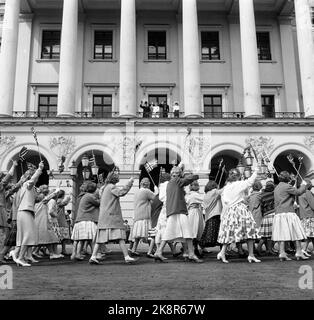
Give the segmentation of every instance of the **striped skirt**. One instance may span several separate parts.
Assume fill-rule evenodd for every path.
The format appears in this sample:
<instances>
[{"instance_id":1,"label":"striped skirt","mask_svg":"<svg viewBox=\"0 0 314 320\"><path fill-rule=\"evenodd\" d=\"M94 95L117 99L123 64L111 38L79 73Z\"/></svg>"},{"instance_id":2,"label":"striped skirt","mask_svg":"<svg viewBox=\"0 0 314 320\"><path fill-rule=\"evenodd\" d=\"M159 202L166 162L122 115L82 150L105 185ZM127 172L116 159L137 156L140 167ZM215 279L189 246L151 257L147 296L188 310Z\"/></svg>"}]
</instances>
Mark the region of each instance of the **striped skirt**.
<instances>
[{"instance_id":1,"label":"striped skirt","mask_svg":"<svg viewBox=\"0 0 314 320\"><path fill-rule=\"evenodd\" d=\"M71 239L75 241L88 240L92 240L95 238L97 231L97 226L95 222L91 221L83 221L75 223L73 230Z\"/></svg>"},{"instance_id":2,"label":"striped skirt","mask_svg":"<svg viewBox=\"0 0 314 320\"><path fill-rule=\"evenodd\" d=\"M260 229L260 236L264 238L269 238L272 236L273 220L275 215L274 212L263 217Z\"/></svg>"}]
</instances>

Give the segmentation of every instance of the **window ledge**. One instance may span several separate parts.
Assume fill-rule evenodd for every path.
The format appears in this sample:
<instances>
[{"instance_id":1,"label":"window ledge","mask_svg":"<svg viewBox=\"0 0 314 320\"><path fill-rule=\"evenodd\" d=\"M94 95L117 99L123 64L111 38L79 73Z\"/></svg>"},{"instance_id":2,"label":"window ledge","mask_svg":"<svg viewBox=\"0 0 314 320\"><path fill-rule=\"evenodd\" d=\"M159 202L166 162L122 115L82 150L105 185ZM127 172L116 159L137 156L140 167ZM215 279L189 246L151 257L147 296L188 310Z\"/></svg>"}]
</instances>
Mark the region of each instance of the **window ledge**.
<instances>
[{"instance_id":1,"label":"window ledge","mask_svg":"<svg viewBox=\"0 0 314 320\"><path fill-rule=\"evenodd\" d=\"M274 64L278 62L274 60L273 60L259 60L259 63L265 63Z\"/></svg>"},{"instance_id":2,"label":"window ledge","mask_svg":"<svg viewBox=\"0 0 314 320\"><path fill-rule=\"evenodd\" d=\"M60 59L36 59L36 62L40 63L45 62L60 62Z\"/></svg>"},{"instance_id":3,"label":"window ledge","mask_svg":"<svg viewBox=\"0 0 314 320\"><path fill-rule=\"evenodd\" d=\"M224 60L213 60L201 59L200 62L203 63L226 63L226 61Z\"/></svg>"},{"instance_id":4,"label":"window ledge","mask_svg":"<svg viewBox=\"0 0 314 320\"><path fill-rule=\"evenodd\" d=\"M144 63L152 63L150 62L155 63L170 63L173 61L171 60L167 60L169 59L163 60L158 60L148 59L144 59Z\"/></svg>"},{"instance_id":5,"label":"window ledge","mask_svg":"<svg viewBox=\"0 0 314 320\"><path fill-rule=\"evenodd\" d=\"M118 62L118 59L89 59L88 61L92 63L96 62L109 63L114 63Z\"/></svg>"}]
</instances>

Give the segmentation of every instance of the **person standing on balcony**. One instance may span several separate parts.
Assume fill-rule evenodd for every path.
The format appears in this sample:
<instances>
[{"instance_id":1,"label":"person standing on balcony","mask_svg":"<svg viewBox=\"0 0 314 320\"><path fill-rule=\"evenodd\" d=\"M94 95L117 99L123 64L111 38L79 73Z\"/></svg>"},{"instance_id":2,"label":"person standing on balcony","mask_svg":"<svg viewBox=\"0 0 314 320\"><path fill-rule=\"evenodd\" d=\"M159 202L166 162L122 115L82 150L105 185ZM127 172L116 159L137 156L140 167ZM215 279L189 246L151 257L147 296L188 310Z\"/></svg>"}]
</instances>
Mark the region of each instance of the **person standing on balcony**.
<instances>
[{"instance_id":1,"label":"person standing on balcony","mask_svg":"<svg viewBox=\"0 0 314 320\"><path fill-rule=\"evenodd\" d=\"M160 108L158 104L156 103L155 105L155 102L152 106L152 117L155 118L159 118L160 116Z\"/></svg>"},{"instance_id":2,"label":"person standing on balcony","mask_svg":"<svg viewBox=\"0 0 314 320\"><path fill-rule=\"evenodd\" d=\"M163 108L162 110L163 114L163 118L168 118L169 108L169 106L165 100L163 103Z\"/></svg>"},{"instance_id":3,"label":"person standing on balcony","mask_svg":"<svg viewBox=\"0 0 314 320\"><path fill-rule=\"evenodd\" d=\"M146 100L143 104L143 101L141 101L140 108L144 109L143 110L143 118L150 118L151 114L151 107L149 106L147 101Z\"/></svg>"},{"instance_id":4,"label":"person standing on balcony","mask_svg":"<svg viewBox=\"0 0 314 320\"><path fill-rule=\"evenodd\" d=\"M179 103L177 102L175 102L173 106L173 114L175 118L179 118L180 108Z\"/></svg>"}]
</instances>

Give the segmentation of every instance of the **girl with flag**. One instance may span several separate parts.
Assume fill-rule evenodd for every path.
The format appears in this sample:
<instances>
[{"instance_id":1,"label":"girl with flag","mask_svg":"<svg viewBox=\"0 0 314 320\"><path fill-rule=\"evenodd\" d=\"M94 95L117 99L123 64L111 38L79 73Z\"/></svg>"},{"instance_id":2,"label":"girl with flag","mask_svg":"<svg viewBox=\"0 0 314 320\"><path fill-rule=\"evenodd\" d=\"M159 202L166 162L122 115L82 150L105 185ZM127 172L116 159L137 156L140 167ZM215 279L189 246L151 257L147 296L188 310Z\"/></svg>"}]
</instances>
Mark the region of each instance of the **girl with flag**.
<instances>
[{"instance_id":1,"label":"girl with flag","mask_svg":"<svg viewBox=\"0 0 314 320\"><path fill-rule=\"evenodd\" d=\"M155 185L154 190L154 194L150 189L150 182L148 178L143 178L140 183L140 189L135 193L134 200L134 224L132 230L132 235L131 237L134 241L134 245L133 245L131 253L138 256L137 249L138 245L141 239L148 239L148 232L151 227L151 203L156 195L158 194L158 189Z\"/></svg>"}]
</instances>

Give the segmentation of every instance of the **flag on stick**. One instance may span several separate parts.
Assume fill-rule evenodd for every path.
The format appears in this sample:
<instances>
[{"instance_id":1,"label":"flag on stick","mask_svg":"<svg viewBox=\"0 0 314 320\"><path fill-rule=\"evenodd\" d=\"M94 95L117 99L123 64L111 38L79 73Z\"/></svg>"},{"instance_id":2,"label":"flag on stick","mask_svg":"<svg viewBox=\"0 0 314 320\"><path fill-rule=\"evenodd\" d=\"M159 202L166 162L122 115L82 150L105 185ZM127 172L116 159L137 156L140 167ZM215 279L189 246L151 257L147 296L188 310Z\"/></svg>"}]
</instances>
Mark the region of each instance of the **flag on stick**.
<instances>
[{"instance_id":1,"label":"flag on stick","mask_svg":"<svg viewBox=\"0 0 314 320\"><path fill-rule=\"evenodd\" d=\"M39 145L37 137L37 134L34 128L35 127L31 127L31 131L32 133L38 149L38 151L39 156L41 163L42 161L41 155L39 149Z\"/></svg>"},{"instance_id":2,"label":"flag on stick","mask_svg":"<svg viewBox=\"0 0 314 320\"><path fill-rule=\"evenodd\" d=\"M23 146L19 153L19 157L20 161L24 162L26 160L25 158L29 150L28 151L27 147Z\"/></svg>"},{"instance_id":3,"label":"flag on stick","mask_svg":"<svg viewBox=\"0 0 314 320\"><path fill-rule=\"evenodd\" d=\"M152 171L152 170L158 166L158 161L155 159L153 159L153 160L149 162L147 161L144 165L145 168L148 173Z\"/></svg>"}]
</instances>

